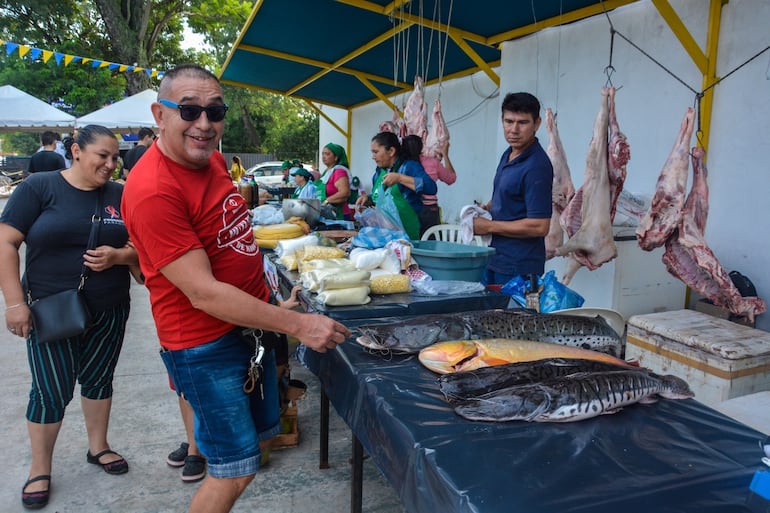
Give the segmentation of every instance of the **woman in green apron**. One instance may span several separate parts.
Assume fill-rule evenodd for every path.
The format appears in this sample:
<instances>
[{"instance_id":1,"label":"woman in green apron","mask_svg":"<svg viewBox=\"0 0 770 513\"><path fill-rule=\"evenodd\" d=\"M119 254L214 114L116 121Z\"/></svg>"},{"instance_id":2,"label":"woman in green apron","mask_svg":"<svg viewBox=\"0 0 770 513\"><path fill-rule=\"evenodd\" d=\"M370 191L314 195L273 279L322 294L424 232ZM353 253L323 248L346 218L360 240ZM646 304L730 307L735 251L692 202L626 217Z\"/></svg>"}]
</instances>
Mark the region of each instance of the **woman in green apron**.
<instances>
[{"instance_id":1,"label":"woman in green apron","mask_svg":"<svg viewBox=\"0 0 770 513\"><path fill-rule=\"evenodd\" d=\"M348 205L351 189L350 185L351 179L347 155L343 147L333 143L328 143L322 151L322 161L326 168L319 179L315 183L318 197L324 205L333 205L337 219L352 220L352 211Z\"/></svg>"},{"instance_id":2,"label":"woman in green apron","mask_svg":"<svg viewBox=\"0 0 770 513\"><path fill-rule=\"evenodd\" d=\"M422 149L422 140L417 136L408 136L404 138L403 148L396 135L390 132L380 132L372 139L371 146L372 157L377 166L373 178L372 196L368 197L364 191L356 202L356 207L368 204L375 205L384 200L392 201L396 208L402 224L408 236L414 240L418 240L420 231L419 213L422 208L422 194L436 194L437 188L435 181L427 174L419 161L419 156Z\"/></svg>"}]
</instances>

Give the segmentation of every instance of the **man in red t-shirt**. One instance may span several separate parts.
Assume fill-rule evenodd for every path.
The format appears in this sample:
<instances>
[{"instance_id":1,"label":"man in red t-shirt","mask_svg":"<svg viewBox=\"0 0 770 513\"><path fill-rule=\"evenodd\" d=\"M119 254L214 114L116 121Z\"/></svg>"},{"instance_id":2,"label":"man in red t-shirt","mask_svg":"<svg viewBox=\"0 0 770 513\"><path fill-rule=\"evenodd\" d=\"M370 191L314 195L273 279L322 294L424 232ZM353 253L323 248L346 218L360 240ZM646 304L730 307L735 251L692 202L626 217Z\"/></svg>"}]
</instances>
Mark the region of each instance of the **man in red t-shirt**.
<instances>
[{"instance_id":1,"label":"man in red t-shirt","mask_svg":"<svg viewBox=\"0 0 770 513\"><path fill-rule=\"evenodd\" d=\"M284 333L297 338L310 348L322 352L336 347L351 334L345 326L327 317L283 309L269 303L269 291L263 275L262 256L254 239L247 207L232 183L223 156L216 149L221 138L227 109L217 77L197 65L183 65L165 73L152 111L161 135L131 171L124 190L122 210L131 239L136 247L150 296L164 363L178 391L187 398L195 414L195 441L208 462L208 475L192 499L189 512L228 512L259 468L259 441L273 436L280 430L274 356L269 350L263 360L262 393L244 394L243 386L254 350L241 337L241 327Z\"/></svg>"}]
</instances>

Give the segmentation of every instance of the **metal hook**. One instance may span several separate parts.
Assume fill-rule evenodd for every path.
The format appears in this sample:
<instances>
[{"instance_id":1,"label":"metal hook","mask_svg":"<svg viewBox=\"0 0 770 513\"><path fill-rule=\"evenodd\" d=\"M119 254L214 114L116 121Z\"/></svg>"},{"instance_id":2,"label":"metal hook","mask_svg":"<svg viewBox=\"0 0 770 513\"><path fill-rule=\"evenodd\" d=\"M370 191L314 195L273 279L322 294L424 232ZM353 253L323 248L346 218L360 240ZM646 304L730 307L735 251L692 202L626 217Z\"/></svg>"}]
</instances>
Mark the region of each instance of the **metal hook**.
<instances>
[{"instance_id":1,"label":"metal hook","mask_svg":"<svg viewBox=\"0 0 770 513\"><path fill-rule=\"evenodd\" d=\"M613 87L613 84L611 79L611 75L615 72L615 68L611 65L607 65L609 66L605 67L604 72L607 76L607 79L605 83L605 87Z\"/></svg>"}]
</instances>

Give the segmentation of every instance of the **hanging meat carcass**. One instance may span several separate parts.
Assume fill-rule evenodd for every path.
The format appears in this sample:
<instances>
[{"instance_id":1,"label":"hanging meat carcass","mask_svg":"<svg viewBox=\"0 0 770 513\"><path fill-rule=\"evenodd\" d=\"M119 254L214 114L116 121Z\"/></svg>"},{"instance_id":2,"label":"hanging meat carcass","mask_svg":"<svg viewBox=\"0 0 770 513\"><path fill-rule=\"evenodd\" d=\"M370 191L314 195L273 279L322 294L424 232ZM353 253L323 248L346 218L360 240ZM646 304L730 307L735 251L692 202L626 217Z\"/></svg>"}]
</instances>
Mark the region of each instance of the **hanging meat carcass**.
<instances>
[{"instance_id":1,"label":"hanging meat carcass","mask_svg":"<svg viewBox=\"0 0 770 513\"><path fill-rule=\"evenodd\" d=\"M556 256L556 249L563 245L564 237L564 231L560 222L560 217L574 195L575 191L565 153L561 140L553 111L549 107L546 111L546 126L549 137L549 142L546 152L550 159L553 167L552 202L552 214L549 231L545 238L546 260ZM574 229L573 234L578 230L579 226Z\"/></svg>"},{"instance_id":2,"label":"hanging meat carcass","mask_svg":"<svg viewBox=\"0 0 770 513\"><path fill-rule=\"evenodd\" d=\"M406 131L405 128L404 120L397 108L394 108L393 116L391 120L384 121L379 125L378 130L380 132L390 132L396 134L400 139L404 137Z\"/></svg>"},{"instance_id":3,"label":"hanging meat carcass","mask_svg":"<svg viewBox=\"0 0 770 513\"><path fill-rule=\"evenodd\" d=\"M626 165L630 158L630 148L625 135L620 130L616 115L615 104L615 88L609 88L609 106L610 110L608 154L608 163L611 199L610 221L614 221L617 202L623 188L627 173Z\"/></svg>"},{"instance_id":4,"label":"hanging meat carcass","mask_svg":"<svg viewBox=\"0 0 770 513\"><path fill-rule=\"evenodd\" d=\"M693 184L681 213L681 217L678 227L665 243L666 249L662 259L670 273L680 279L688 286L718 306L726 308L736 315L745 316L752 323L755 316L766 311L766 303L758 297L743 297L733 283L728 273L719 262L711 249L707 245L704 234L708 211L708 197L707 170L705 165L703 148L692 148Z\"/></svg>"},{"instance_id":5,"label":"hanging meat carcass","mask_svg":"<svg viewBox=\"0 0 770 513\"><path fill-rule=\"evenodd\" d=\"M438 149L442 147L449 141L450 137L449 132L442 113L440 100L437 98L434 103L434 107L431 116L432 123L427 133L422 151L422 155L426 157L443 158Z\"/></svg>"},{"instance_id":6,"label":"hanging meat carcass","mask_svg":"<svg viewBox=\"0 0 770 513\"><path fill-rule=\"evenodd\" d=\"M609 103L609 88L602 88L602 103L595 121L593 134L586 159L586 170L583 184L580 189L580 224L578 229L555 253L560 256L571 255L575 262L569 261L567 270L562 278L563 284L568 284L579 267L576 262L593 270L617 256L617 249L614 243L610 215L610 189L608 169L608 139ZM563 225L568 234L572 226L567 218L567 226ZM573 200L579 196L577 192Z\"/></svg>"},{"instance_id":7,"label":"hanging meat carcass","mask_svg":"<svg viewBox=\"0 0 770 513\"><path fill-rule=\"evenodd\" d=\"M693 108L688 108L673 148L659 176L650 207L637 229L636 233L638 244L643 250L650 251L663 245L679 224L681 217L681 213L685 200L687 179L689 168L689 156L690 142L694 125L694 112Z\"/></svg>"},{"instance_id":8,"label":"hanging meat carcass","mask_svg":"<svg viewBox=\"0 0 770 513\"><path fill-rule=\"evenodd\" d=\"M415 76L414 88L407 100L404 110L404 122L406 130L406 135L416 135L425 140L427 133L427 106L424 97L423 77Z\"/></svg>"}]
</instances>

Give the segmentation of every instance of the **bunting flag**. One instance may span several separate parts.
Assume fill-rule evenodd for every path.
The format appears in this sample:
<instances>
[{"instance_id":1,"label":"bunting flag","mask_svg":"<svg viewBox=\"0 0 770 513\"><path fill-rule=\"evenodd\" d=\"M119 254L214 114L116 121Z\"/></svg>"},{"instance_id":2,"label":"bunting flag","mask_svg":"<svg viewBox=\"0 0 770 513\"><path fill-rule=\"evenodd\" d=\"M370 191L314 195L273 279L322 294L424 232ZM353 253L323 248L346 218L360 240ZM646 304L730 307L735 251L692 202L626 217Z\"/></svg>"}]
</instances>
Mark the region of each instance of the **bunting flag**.
<instances>
[{"instance_id":1,"label":"bunting flag","mask_svg":"<svg viewBox=\"0 0 770 513\"><path fill-rule=\"evenodd\" d=\"M17 51L20 58L27 58L34 61L40 59L46 64L53 57L57 65L61 65L68 66L73 63L80 63L84 65L90 64L93 69L99 69L106 68L112 71L117 71L123 73L129 72L138 73L144 73L150 78L162 79L164 72L159 70L124 64L63 53L45 49L41 49L0 39L0 47L5 46L5 51L6 55L10 56Z\"/></svg>"}]
</instances>

